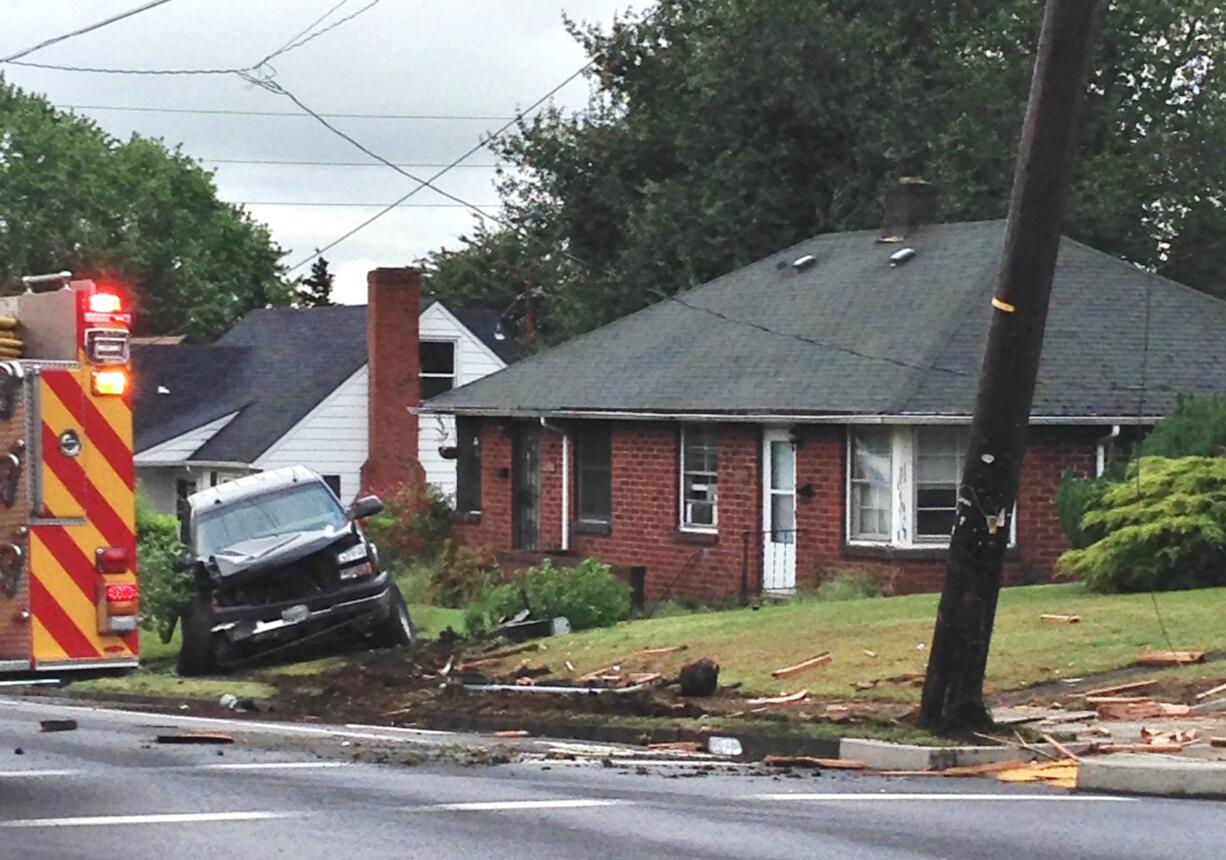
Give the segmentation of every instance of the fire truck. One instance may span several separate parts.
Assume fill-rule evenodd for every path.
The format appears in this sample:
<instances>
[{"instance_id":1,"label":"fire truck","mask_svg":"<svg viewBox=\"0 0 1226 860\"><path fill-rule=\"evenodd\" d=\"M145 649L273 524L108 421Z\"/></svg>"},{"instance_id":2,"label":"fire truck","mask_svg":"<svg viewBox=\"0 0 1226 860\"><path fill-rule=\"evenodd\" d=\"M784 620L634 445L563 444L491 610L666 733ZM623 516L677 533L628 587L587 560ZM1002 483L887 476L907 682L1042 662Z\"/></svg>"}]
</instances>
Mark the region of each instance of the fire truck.
<instances>
[{"instance_id":1,"label":"fire truck","mask_svg":"<svg viewBox=\"0 0 1226 860\"><path fill-rule=\"evenodd\" d=\"M123 291L88 280L74 280L67 272L24 278L25 293L0 297L0 673L135 668L138 660L133 439L129 370L130 314Z\"/></svg>"}]
</instances>

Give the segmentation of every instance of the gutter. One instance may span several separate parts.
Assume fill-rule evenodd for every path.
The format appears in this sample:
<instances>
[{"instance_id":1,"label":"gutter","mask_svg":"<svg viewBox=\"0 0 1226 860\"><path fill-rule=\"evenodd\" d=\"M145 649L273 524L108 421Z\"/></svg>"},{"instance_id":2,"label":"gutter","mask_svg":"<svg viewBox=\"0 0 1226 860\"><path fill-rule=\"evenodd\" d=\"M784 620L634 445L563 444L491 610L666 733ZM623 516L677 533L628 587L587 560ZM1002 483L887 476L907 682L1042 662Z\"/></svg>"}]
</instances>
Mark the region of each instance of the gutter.
<instances>
[{"instance_id":1,"label":"gutter","mask_svg":"<svg viewBox=\"0 0 1226 860\"><path fill-rule=\"evenodd\" d=\"M570 549L569 506L569 456L570 440L568 432L563 428L549 424L544 416L540 416L539 421L542 428L558 433L561 437L562 447L561 482L561 550L567 553Z\"/></svg>"},{"instance_id":2,"label":"gutter","mask_svg":"<svg viewBox=\"0 0 1226 860\"><path fill-rule=\"evenodd\" d=\"M864 414L851 413L679 412L578 409L499 409L476 407L438 407L420 406L409 409L411 413L419 415L444 414L462 416L537 420L558 419L584 419L642 421L708 422L774 424L840 424L879 425L902 424L937 425L970 425L971 414L898 413ZM1134 415L1095 415L1072 416L1036 415L1031 417L1030 424L1037 426L1101 426L1105 425L1152 426L1166 414Z\"/></svg>"}]
</instances>

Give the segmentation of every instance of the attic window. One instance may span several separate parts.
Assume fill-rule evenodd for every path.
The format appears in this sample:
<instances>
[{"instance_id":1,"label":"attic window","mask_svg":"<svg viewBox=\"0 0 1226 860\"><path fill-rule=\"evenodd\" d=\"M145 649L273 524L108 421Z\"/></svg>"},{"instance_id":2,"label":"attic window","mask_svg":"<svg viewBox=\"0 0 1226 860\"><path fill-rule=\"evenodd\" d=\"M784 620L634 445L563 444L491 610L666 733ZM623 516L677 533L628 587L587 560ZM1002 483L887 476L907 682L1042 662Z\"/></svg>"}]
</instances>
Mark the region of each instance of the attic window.
<instances>
[{"instance_id":1,"label":"attic window","mask_svg":"<svg viewBox=\"0 0 1226 860\"><path fill-rule=\"evenodd\" d=\"M455 343L451 341L421 341L419 348L420 367L419 374L422 401L431 398L454 388L456 380Z\"/></svg>"}]
</instances>

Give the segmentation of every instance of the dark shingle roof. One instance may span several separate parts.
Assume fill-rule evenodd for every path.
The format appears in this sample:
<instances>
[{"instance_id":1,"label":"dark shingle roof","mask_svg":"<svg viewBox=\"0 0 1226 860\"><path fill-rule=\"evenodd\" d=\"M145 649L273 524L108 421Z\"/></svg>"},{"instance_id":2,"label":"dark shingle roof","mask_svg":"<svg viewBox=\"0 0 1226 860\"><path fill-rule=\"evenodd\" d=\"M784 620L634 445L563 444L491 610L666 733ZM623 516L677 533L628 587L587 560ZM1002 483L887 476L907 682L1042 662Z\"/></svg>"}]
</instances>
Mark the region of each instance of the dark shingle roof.
<instances>
[{"instance_id":1,"label":"dark shingle roof","mask_svg":"<svg viewBox=\"0 0 1226 860\"><path fill-rule=\"evenodd\" d=\"M1004 221L927 226L908 237L903 246L876 243L877 231L820 235L680 295L681 301L664 301L428 402L436 410L498 414L533 414L593 411L682 414L895 415L911 414L965 416L971 413L1002 249ZM1142 407L1139 388L1145 340L1146 294L1150 297L1150 327L1144 412L1151 415L1169 411L1177 395L1226 391L1226 303L1066 239L1061 246L1033 415L1052 418L1132 416ZM902 247L915 248L915 258L891 268L888 257ZM810 253L817 261L798 271L790 263Z\"/></svg>"},{"instance_id":2,"label":"dark shingle roof","mask_svg":"<svg viewBox=\"0 0 1226 860\"><path fill-rule=\"evenodd\" d=\"M241 413L191 456L194 461L253 462L338 386L366 363L366 306L353 305L311 309L279 308L252 311L213 345L134 345L133 362L135 376L134 415L137 451L142 451L236 411ZM455 311L456 317L505 360L510 345L495 337L499 319L494 311ZM158 394L159 386L169 393Z\"/></svg>"}]
</instances>

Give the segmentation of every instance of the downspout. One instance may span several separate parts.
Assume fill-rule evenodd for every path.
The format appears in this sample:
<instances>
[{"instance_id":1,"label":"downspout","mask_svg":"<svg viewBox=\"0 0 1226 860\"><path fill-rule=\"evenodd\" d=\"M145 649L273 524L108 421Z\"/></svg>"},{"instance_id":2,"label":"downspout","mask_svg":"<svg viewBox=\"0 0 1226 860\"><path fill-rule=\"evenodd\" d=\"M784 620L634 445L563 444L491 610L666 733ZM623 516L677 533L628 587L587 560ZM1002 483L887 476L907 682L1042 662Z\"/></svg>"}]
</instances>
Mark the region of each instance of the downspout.
<instances>
[{"instance_id":1,"label":"downspout","mask_svg":"<svg viewBox=\"0 0 1226 860\"><path fill-rule=\"evenodd\" d=\"M564 428L552 424L542 415L539 419L542 428L558 433L561 437L562 447L561 482L561 550L568 553L570 549L569 504L569 456L570 442L569 435Z\"/></svg>"},{"instance_id":2,"label":"downspout","mask_svg":"<svg viewBox=\"0 0 1226 860\"><path fill-rule=\"evenodd\" d=\"M1113 424L1110 432L1099 440L1096 447L1096 473L1095 478L1100 477L1104 474L1106 466L1106 444L1120 436L1121 430L1121 425Z\"/></svg>"}]
</instances>

